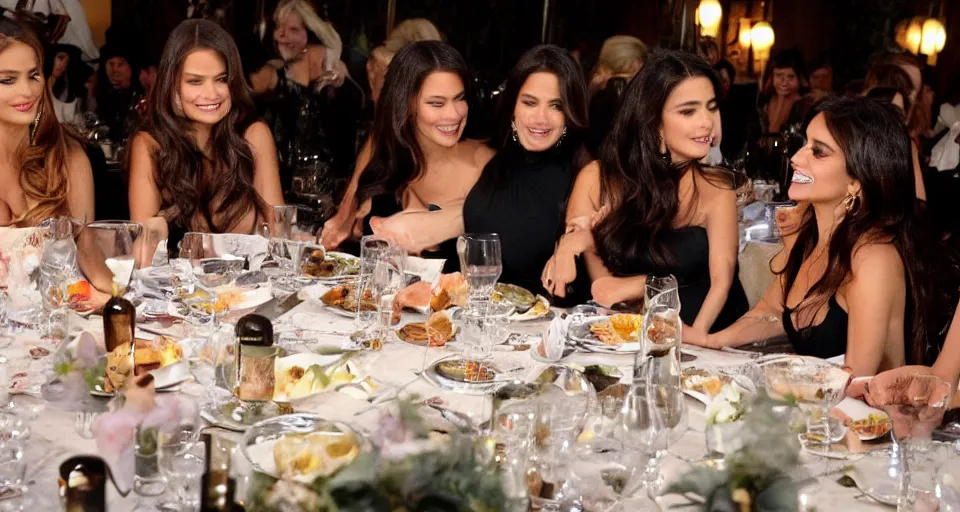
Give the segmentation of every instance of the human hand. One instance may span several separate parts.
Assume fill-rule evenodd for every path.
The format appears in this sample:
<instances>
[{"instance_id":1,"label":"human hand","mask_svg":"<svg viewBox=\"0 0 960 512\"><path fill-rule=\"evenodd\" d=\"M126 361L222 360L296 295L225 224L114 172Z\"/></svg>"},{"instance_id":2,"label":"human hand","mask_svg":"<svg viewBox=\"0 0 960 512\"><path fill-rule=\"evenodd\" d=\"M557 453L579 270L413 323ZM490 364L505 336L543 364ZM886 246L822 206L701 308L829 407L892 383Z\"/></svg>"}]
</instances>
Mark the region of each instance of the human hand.
<instances>
[{"instance_id":1,"label":"human hand","mask_svg":"<svg viewBox=\"0 0 960 512\"><path fill-rule=\"evenodd\" d=\"M327 250L334 250L349 237L352 227L349 222L345 222L342 218L335 216L325 222L320 235L320 244Z\"/></svg>"},{"instance_id":2,"label":"human hand","mask_svg":"<svg viewBox=\"0 0 960 512\"><path fill-rule=\"evenodd\" d=\"M571 253L558 250L548 261L542 273L541 280L545 290L553 296L561 298L565 297L567 285L575 280L576 276L576 263L575 256Z\"/></svg>"}]
</instances>

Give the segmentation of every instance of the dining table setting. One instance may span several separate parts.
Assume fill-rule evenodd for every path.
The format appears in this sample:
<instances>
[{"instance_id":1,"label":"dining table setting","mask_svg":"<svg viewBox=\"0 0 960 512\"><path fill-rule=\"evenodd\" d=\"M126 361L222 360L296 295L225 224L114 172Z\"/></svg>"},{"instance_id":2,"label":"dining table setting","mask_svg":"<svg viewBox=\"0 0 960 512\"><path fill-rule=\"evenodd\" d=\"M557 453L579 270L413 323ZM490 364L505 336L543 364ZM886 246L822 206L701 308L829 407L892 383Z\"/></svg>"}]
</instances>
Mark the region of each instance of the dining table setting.
<instances>
[{"instance_id":1,"label":"dining table setting","mask_svg":"<svg viewBox=\"0 0 960 512\"><path fill-rule=\"evenodd\" d=\"M154 248L136 223L58 223L28 232L0 234L0 260L7 271L0 330L0 512L11 510L277 510L430 510L780 510L960 510L960 427L947 411L953 392L931 377L904 373L895 382L871 381L869 395L905 386L913 392L873 408L870 395L857 400L846 395L852 378L841 362L802 357L764 345L714 351L683 343L676 278L650 275L639 307L613 310L592 302L562 309L534 292L501 281L500 239L494 234L465 234L457 240L460 272L443 273L443 261L418 258L375 236L363 237L358 255L329 251L298 229L295 210L287 209L258 235L187 233L175 255ZM91 309L85 299L92 281L104 278L114 290L106 306ZM36 255L36 261L11 261L10 250Z\"/></svg>"}]
</instances>

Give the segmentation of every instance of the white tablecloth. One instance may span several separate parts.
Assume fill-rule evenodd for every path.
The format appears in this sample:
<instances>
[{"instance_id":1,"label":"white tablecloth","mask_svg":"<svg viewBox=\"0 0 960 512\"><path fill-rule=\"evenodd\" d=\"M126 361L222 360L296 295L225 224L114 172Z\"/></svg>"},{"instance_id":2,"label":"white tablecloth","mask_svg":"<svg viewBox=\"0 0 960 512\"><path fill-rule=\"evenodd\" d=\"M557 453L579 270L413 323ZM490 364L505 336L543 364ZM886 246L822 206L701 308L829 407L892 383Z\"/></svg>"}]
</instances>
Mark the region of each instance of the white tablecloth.
<instances>
[{"instance_id":1,"label":"white tablecloth","mask_svg":"<svg viewBox=\"0 0 960 512\"><path fill-rule=\"evenodd\" d=\"M363 371L389 386L404 387L405 393L416 393L425 398L437 396L443 399L446 406L480 419L489 415L490 401L484 397L467 396L438 389L417 375L426 362L455 353L447 348L425 349L397 341L385 344L382 351L365 353L357 360ZM31 424L33 441L46 455L31 473L35 482L29 493L46 504L56 492L56 467L70 455L96 453L95 441L79 437L74 425L78 413L55 409L52 405L46 407ZM363 429L375 428L378 412L364 400L359 400L340 393L328 393L320 396L304 407L332 419L351 423ZM702 405L690 400L690 428L683 438L670 449L670 454L662 468L667 481L690 467L690 462L702 459L705 454L705 442L702 430ZM810 499L822 510L881 510L881 506L863 497L854 489L847 489L836 484L843 462L835 462L829 466L835 472L819 479L820 486ZM321 331L336 331L349 332L352 328L352 320L332 314L306 301L283 317L281 324L295 323L297 327ZM528 352L495 352L496 363L502 368L517 368L519 377L534 377L545 365L532 360ZM576 353L566 361L584 364L600 363L618 366L624 373L625 380L631 378L633 355L605 355ZM685 346L683 351L697 356L697 363L708 363L716 365L739 364L749 361L744 355ZM132 510L137 502L137 496L120 497L110 489L110 510L115 511ZM546 328L545 322L512 325L513 330L526 333L539 333ZM343 338L331 335L318 335L313 343L340 346ZM42 399L22 395L14 397L17 406L42 405ZM815 472L823 470L823 459L803 454L802 459ZM25 333L15 340L15 346L26 347L37 342L36 337ZM94 316L80 326L95 330L101 320ZM22 358L24 351L7 349L8 357ZM199 392L195 385L186 387L185 392ZM664 505L677 502L668 498ZM35 510L53 510L42 506Z\"/></svg>"}]
</instances>

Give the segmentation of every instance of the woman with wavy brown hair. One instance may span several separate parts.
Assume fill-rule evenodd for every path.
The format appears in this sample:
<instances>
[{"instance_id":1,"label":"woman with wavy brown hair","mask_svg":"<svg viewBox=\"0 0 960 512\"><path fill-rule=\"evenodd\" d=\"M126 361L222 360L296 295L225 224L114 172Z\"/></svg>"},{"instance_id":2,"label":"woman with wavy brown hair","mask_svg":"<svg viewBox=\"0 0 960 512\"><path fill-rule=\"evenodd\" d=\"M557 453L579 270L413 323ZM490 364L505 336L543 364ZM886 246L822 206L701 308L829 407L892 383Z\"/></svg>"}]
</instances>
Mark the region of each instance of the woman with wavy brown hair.
<instances>
[{"instance_id":1,"label":"woman with wavy brown hair","mask_svg":"<svg viewBox=\"0 0 960 512\"><path fill-rule=\"evenodd\" d=\"M48 218L65 215L87 220L94 219L94 195L92 171L80 141L69 134L56 119L52 100L43 76L43 47L37 36L25 26L5 18L0 18L0 191L0 225L33 226Z\"/></svg>"},{"instance_id":2,"label":"woman with wavy brown hair","mask_svg":"<svg viewBox=\"0 0 960 512\"><path fill-rule=\"evenodd\" d=\"M232 38L215 23L204 20L187 20L173 31L164 49L144 128L133 139L131 145L129 198L132 221L143 222L158 216L170 223L171 232L185 231L253 233L267 217L269 206L283 204L275 145L269 127L257 119L251 91L244 81L238 51ZM173 245L178 235L168 237Z\"/></svg>"}]
</instances>

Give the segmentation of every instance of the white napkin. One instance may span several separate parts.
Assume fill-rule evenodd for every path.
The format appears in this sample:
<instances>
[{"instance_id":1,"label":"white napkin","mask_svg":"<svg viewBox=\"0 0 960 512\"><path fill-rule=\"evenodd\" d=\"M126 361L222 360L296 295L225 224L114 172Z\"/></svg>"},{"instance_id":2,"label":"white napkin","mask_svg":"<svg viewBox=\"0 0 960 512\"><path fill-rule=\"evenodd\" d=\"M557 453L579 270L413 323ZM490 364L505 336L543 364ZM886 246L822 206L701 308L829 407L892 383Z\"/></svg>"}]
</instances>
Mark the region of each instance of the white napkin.
<instances>
[{"instance_id":1,"label":"white napkin","mask_svg":"<svg viewBox=\"0 0 960 512\"><path fill-rule=\"evenodd\" d=\"M936 144L931 150L930 166L942 171L952 171L960 165L960 145L956 141L960 133L960 105L953 106L948 104L942 104L938 118L938 128L944 127L950 129Z\"/></svg>"},{"instance_id":2,"label":"white napkin","mask_svg":"<svg viewBox=\"0 0 960 512\"><path fill-rule=\"evenodd\" d=\"M407 256L405 272L419 276L421 280L435 285L442 271L446 259L429 259L412 256Z\"/></svg>"},{"instance_id":3,"label":"white napkin","mask_svg":"<svg viewBox=\"0 0 960 512\"><path fill-rule=\"evenodd\" d=\"M552 361L558 361L562 359L567 337L569 327L571 320L570 316L565 317L558 314L550 323L543 334L541 342L542 346L536 349L539 353L546 355L545 359Z\"/></svg>"}]
</instances>

